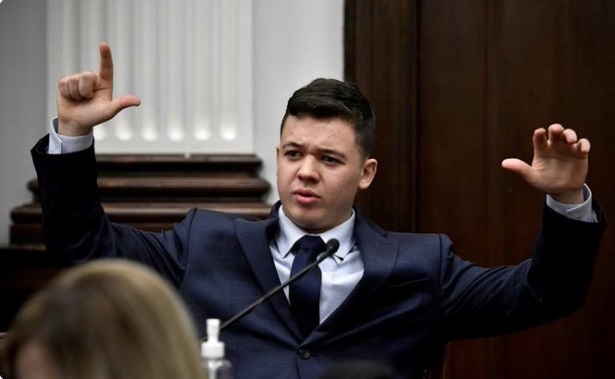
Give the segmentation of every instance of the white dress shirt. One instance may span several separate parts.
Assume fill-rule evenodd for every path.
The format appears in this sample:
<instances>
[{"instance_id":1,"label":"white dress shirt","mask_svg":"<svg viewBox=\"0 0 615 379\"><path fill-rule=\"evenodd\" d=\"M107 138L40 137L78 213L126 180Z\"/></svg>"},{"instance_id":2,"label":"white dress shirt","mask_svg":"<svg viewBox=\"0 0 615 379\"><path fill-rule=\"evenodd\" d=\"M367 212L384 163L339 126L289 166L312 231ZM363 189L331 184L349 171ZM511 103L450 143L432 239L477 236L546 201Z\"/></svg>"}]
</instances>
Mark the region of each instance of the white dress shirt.
<instances>
[{"instance_id":1,"label":"white dress shirt","mask_svg":"<svg viewBox=\"0 0 615 379\"><path fill-rule=\"evenodd\" d=\"M353 210L351 217L342 224L319 235L325 243L332 238L337 239L340 243L338 251L318 264L322 274L320 300L320 322L324 321L343 301L356 285L363 275L364 267L358 248L355 242L354 233L355 214ZM295 255L291 253L291 249L297 240L307 233L294 224L283 212L283 206L278 209L279 223L279 228L274 238L270 243L270 248L276 269L281 283L288 280ZM288 299L288 286L284 291Z\"/></svg>"}]
</instances>

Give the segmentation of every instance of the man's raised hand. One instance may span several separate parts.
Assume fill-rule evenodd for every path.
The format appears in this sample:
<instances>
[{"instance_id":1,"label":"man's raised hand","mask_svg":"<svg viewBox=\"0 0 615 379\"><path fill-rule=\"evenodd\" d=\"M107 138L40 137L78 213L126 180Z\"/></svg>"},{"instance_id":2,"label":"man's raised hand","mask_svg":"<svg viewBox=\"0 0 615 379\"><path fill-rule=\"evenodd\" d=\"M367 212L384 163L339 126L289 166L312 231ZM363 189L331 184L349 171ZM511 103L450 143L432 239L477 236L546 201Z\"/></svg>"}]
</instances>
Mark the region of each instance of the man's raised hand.
<instances>
[{"instance_id":1,"label":"man's raised hand","mask_svg":"<svg viewBox=\"0 0 615 379\"><path fill-rule=\"evenodd\" d=\"M100 52L100 69L98 73L88 71L63 77L58 84L58 92L56 97L58 116L58 132L63 135L70 136L76 136L85 135L91 132L94 126L109 120L125 108L140 105L140 98L129 95L113 98L113 62L110 47L105 43L101 43L99 48Z\"/></svg>"},{"instance_id":2,"label":"man's raised hand","mask_svg":"<svg viewBox=\"0 0 615 379\"><path fill-rule=\"evenodd\" d=\"M502 163L503 168L515 172L525 179L532 186L552 196L559 202L570 204L577 204L583 202L583 186L585 182L588 170L588 155L590 148L590 143L586 138L578 139L575 130L567 129L558 124L551 124L547 130L541 128L534 131L533 139L534 155L531 166L517 158L505 159Z\"/></svg>"}]
</instances>

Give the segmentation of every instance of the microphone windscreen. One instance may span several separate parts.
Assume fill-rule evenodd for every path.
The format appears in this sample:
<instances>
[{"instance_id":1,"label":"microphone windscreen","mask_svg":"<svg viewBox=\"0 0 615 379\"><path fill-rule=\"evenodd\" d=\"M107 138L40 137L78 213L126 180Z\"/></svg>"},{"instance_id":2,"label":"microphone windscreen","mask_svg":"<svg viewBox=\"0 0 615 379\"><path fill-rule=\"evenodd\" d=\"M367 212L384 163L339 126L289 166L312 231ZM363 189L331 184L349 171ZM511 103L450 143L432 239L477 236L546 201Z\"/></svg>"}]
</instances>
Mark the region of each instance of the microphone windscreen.
<instances>
[{"instance_id":1,"label":"microphone windscreen","mask_svg":"<svg viewBox=\"0 0 615 379\"><path fill-rule=\"evenodd\" d=\"M331 238L326 244L326 251L331 254L332 253L336 252L339 248L340 244L338 240L334 238Z\"/></svg>"}]
</instances>

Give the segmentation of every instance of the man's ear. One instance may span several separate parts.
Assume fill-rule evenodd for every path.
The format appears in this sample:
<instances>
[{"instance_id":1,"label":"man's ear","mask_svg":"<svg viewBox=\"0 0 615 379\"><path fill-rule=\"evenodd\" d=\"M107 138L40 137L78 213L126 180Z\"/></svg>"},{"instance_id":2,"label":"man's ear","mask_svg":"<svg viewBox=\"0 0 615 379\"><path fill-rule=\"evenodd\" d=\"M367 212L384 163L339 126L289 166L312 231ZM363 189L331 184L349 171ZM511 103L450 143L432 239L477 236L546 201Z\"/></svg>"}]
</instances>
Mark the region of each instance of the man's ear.
<instances>
[{"instance_id":1,"label":"man's ear","mask_svg":"<svg viewBox=\"0 0 615 379\"><path fill-rule=\"evenodd\" d=\"M359 182L359 189L364 190L368 188L373 180L376 174L377 170L377 160L372 158L368 158L363 164L361 178Z\"/></svg>"}]
</instances>

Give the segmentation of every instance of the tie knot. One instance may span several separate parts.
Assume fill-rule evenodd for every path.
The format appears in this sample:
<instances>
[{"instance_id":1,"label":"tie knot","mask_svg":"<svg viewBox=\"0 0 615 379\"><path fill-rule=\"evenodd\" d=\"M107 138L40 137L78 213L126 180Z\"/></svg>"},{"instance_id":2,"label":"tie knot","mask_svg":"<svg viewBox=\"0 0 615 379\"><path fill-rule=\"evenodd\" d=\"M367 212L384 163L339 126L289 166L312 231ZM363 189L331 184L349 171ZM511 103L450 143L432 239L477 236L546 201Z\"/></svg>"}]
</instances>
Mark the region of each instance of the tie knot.
<instances>
[{"instance_id":1,"label":"tie knot","mask_svg":"<svg viewBox=\"0 0 615 379\"><path fill-rule=\"evenodd\" d=\"M326 246L322 239L318 236L305 235L297 241L295 245L298 252L304 252L309 253L313 255L319 254L325 250Z\"/></svg>"}]
</instances>

